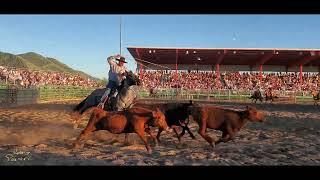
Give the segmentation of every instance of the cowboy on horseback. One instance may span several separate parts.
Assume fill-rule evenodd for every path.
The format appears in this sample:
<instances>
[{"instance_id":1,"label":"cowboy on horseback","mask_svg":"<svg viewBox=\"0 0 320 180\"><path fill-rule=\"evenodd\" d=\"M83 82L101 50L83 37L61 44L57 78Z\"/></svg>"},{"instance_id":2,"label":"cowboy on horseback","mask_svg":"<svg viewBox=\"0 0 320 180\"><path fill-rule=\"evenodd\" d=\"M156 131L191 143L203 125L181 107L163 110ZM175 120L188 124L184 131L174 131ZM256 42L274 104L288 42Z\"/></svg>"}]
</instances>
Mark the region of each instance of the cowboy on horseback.
<instances>
[{"instance_id":1,"label":"cowboy on horseback","mask_svg":"<svg viewBox=\"0 0 320 180\"><path fill-rule=\"evenodd\" d=\"M108 79L108 83L106 87L106 90L102 97L98 106L99 108L100 106L103 110L105 102L107 101L112 90L117 89L120 85L122 81L123 81L125 77L125 73L128 72L127 68L123 65L128 62L126 62L124 57L119 55L115 55L117 56L111 56L107 58L108 64L110 65L110 69L108 74L109 78ZM118 62L115 61L117 60Z\"/></svg>"}]
</instances>

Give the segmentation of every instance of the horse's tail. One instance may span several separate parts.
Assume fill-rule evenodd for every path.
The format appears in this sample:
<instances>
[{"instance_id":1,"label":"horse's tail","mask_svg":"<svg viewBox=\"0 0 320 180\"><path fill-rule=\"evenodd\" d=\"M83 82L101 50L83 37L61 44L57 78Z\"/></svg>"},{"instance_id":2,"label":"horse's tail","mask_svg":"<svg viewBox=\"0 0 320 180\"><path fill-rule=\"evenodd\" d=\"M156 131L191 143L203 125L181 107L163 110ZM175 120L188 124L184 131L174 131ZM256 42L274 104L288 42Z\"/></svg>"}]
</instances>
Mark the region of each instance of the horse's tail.
<instances>
[{"instance_id":1,"label":"horse's tail","mask_svg":"<svg viewBox=\"0 0 320 180\"><path fill-rule=\"evenodd\" d=\"M87 99L86 97L85 99L73 108L73 111L78 111L84 106L85 102Z\"/></svg>"}]
</instances>

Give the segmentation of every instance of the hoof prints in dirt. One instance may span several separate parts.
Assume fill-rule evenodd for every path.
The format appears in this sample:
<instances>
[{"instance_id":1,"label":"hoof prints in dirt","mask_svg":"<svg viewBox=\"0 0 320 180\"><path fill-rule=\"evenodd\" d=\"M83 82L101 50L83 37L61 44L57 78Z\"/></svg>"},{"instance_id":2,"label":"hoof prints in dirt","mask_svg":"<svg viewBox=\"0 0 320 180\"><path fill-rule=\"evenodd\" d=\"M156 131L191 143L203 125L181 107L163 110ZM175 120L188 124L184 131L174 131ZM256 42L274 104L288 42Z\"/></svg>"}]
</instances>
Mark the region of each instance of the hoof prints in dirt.
<instances>
[{"instance_id":1,"label":"hoof prints in dirt","mask_svg":"<svg viewBox=\"0 0 320 180\"><path fill-rule=\"evenodd\" d=\"M179 142L173 133L163 133L158 147L152 146L153 150L152 154L148 154L141 140L134 134L129 134L129 144L124 144L124 135L116 135L106 132L96 132L91 136L82 149L73 149L72 144L83 128L74 130L71 121L69 111L74 104L66 102L57 104L51 103L46 103L23 107L3 109L0 113L0 165L105 165L128 166L139 165L143 166L164 165L170 166L175 165L234 165L320 165L320 121L319 112L310 106L290 105L290 107L276 104L271 106L267 104L260 104L256 106L267 114L267 122L260 124L250 124L238 133L234 141L219 144L213 149L197 134L198 128L195 123L189 124L197 139L193 141L187 133ZM208 130L210 137L221 136L219 131ZM82 119L87 120L88 116ZM236 108L241 108L239 104ZM300 113L299 108L303 108Z\"/></svg>"}]
</instances>

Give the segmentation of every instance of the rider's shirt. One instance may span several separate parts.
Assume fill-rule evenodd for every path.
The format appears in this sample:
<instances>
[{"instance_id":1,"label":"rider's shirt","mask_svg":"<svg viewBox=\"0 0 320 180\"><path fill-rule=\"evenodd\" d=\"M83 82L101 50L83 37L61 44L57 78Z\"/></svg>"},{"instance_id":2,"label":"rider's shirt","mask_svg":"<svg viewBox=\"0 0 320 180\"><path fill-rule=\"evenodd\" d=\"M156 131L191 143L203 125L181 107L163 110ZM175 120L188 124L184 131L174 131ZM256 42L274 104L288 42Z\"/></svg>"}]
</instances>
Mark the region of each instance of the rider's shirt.
<instances>
[{"instance_id":1,"label":"rider's shirt","mask_svg":"<svg viewBox=\"0 0 320 180\"><path fill-rule=\"evenodd\" d=\"M109 81L113 81L117 83L118 87L119 86L121 82L124 78L121 74L127 71L128 71L126 67L124 66L119 66L115 61L114 57L112 56L108 58L108 62L110 66L110 69L108 74L109 76Z\"/></svg>"}]
</instances>

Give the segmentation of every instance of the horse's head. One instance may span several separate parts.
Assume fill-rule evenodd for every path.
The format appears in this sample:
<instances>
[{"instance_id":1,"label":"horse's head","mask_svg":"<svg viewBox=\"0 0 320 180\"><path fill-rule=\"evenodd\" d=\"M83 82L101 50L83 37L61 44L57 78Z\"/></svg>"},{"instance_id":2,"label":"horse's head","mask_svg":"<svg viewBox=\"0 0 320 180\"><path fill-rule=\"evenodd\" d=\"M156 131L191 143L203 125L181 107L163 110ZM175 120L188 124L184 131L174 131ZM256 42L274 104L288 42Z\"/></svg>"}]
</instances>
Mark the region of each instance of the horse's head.
<instances>
[{"instance_id":1,"label":"horse's head","mask_svg":"<svg viewBox=\"0 0 320 180\"><path fill-rule=\"evenodd\" d=\"M124 80L127 85L129 86L136 85L140 86L141 84L141 82L138 76L136 75L131 71L127 72L126 71L125 77L126 75L126 79Z\"/></svg>"}]
</instances>

